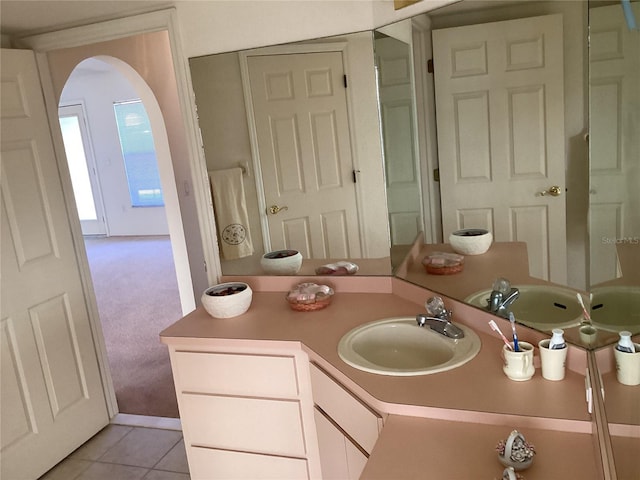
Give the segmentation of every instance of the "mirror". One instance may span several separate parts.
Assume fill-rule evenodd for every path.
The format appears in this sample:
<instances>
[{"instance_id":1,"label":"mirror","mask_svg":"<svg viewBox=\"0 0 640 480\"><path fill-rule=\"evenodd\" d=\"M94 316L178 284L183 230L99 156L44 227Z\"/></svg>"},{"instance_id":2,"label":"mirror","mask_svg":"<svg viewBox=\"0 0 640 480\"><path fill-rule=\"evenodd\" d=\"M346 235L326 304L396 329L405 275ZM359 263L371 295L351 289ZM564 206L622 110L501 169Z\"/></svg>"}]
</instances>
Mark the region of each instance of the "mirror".
<instances>
[{"instance_id":1,"label":"mirror","mask_svg":"<svg viewBox=\"0 0 640 480\"><path fill-rule=\"evenodd\" d=\"M316 265L335 259L352 259L362 266L358 274L389 274L392 263L398 276L454 298L465 299L471 293L490 288L496 276L505 276L515 284L551 284L566 286L587 294L593 283L594 269L589 266L589 238L600 238L597 230L600 220L611 221L612 216L592 214L588 231L589 193L589 92L587 35L588 12L587 2L461 2L370 32L362 32L248 52L233 52L189 59L208 170L244 167L243 184L255 254L249 257L229 261L222 258L223 274L261 274L258 258L271 247L260 234L268 230L266 209L272 205L290 207L268 201L260 187L265 172L272 171L251 159L257 144L255 123L247 122L249 59L284 53L289 56L305 51L340 51L348 78L349 140L354 157L345 172L355 180L355 204L361 236L359 249L340 248L300 272L305 275L313 274ZM438 96L426 61L415 60L431 58L432 30L555 14L561 14L562 92L564 109L559 112L563 118L558 159L546 158L544 164L560 165L564 190L559 197L539 195L550 190L556 178L545 179L532 192L548 211L557 211L558 199L564 206L564 232L559 243L564 259L531 262L531 257L546 248L544 243L531 243L529 233L548 227L532 213L516 222L517 235L499 234L482 210L466 216L460 226L471 226L474 221L486 222L495 235L493 247L484 255L465 259L468 271L481 256L489 266L475 265L486 274L477 284L427 275L419 262L424 255L423 247L442 251L458 216L443 208L448 199L439 197L443 186L434 180L434 170L439 168L441 179L451 174L452 167L447 162L435 130ZM411 71L412 104L406 97L396 107L392 100L378 109L378 95L384 100L386 93L376 91L376 83L383 88L384 65L382 39L411 54L413 62L397 61L388 78L391 89L402 84L403 72ZM616 282L627 282L634 261L640 258L634 244L615 241L616 276L620 275L617 263L626 277ZM567 329L567 340L591 348L616 341L617 333L601 329L596 338L580 336L578 327ZM279 228L309 252L311 241L292 226ZM521 152L533 151L526 142L535 125L513 132L525 139ZM533 95L525 95L515 100L514 107L531 108ZM525 155L524 167L538 166L534 157ZM537 51L527 42L519 44L522 51ZM634 238L631 233L617 234L605 238ZM627 222L637 230L639 224L637 215ZM292 184L298 185L303 175L297 170ZM512 261L514 247L522 261ZM596 142L591 132L591 157ZM403 183L412 191L403 196ZM413 270L406 268L413 254ZM472 143L464 147L471 151L478 146ZM502 220L513 218L507 213L500 215ZM394 203L410 198L406 205ZM327 233L320 229L316 235L321 237ZM362 261L372 262L363 269ZM465 291L455 289L464 283ZM395 126L393 132L383 124ZM638 192L629 192L637 200Z\"/></svg>"},{"instance_id":2,"label":"mirror","mask_svg":"<svg viewBox=\"0 0 640 480\"><path fill-rule=\"evenodd\" d=\"M222 255L223 274L263 274L259 261L265 252L284 249L299 249L304 259L301 274L313 274L316 267L337 260L348 260L358 263L358 275L391 275L383 169L379 133L372 32L368 31L255 50L212 55L190 59L190 67L208 171L214 178L220 171L240 166L245 170L242 180L247 211L247 228L253 244L253 254L236 259Z\"/></svg>"},{"instance_id":3,"label":"mirror","mask_svg":"<svg viewBox=\"0 0 640 480\"><path fill-rule=\"evenodd\" d=\"M521 300L512 306L517 318L518 307L532 317L522 323L545 332L556 326L564 328L568 341L590 348L615 342L620 328L640 332L640 292L637 272L640 219L637 206L640 196L636 190L625 185L638 185L638 136L625 134L638 129L639 102L634 97L617 104L612 102L619 79L603 73L595 94L593 56L588 64L587 26L590 15L586 2L461 2L426 14L421 23L432 33L435 70L435 104L439 163L425 159L430 169L439 167L440 182L422 183L427 197L430 190L439 190L444 242L427 229L411 248L403 263L395 271L396 276L484 308L495 278L505 277L520 288ZM557 49L565 56L550 76L563 79L563 95L556 102L565 108L555 114L564 119L558 129L565 128L559 155L547 157L549 172L556 162L565 178L557 197L543 184L531 189L532 204L513 204L508 211L490 202L497 197L504 206L517 195L511 191L507 197L484 193L481 183L495 175L494 192L510 188L497 181L496 159L501 153L492 138L483 144L482 124L488 116L468 99L477 100L477 92L486 89L488 97L501 95L483 80L492 74L471 69L491 63L491 53L487 53L493 38L482 44L486 57L477 58L478 31L491 31L491 22L499 22L504 36L517 38L508 28L513 19L561 14L561 39ZM494 243L487 254L465 257L465 277L427 274L420 260L435 252L452 252L447 238L452 231L463 228L485 228L494 233ZM503 123L511 132L509 158L503 169L512 174L542 172L522 152L535 152L536 145L522 143L527 147L518 150L518 122L529 130L522 137L535 137L540 130L524 116L527 90L523 83L513 89L505 102L512 118ZM541 243L527 225L539 231L553 225L552 213L564 208L562 256L551 256L554 240L550 234ZM603 30L599 39L591 25L591 40L610 64L599 69L611 73L611 59L612 36ZM545 285L544 291L553 291L562 307L552 314L531 304L543 301L538 285ZM579 329L583 317L575 292L580 292L589 309L589 293L593 294L590 311L595 329ZM635 59L635 64L626 64L629 85L637 85L638 53L624 55ZM515 41L509 53L521 53L534 34ZM536 205L546 203L545 218L535 216ZM544 83L546 98L551 99L553 83ZM444 74L438 71L443 63L454 65ZM526 190L525 178L519 178L518 190ZM609 7L616 10L620 23L621 9L619 4ZM545 31L547 47L553 39L549 31ZM623 200L610 198L609 192L614 190ZM554 272L553 265L567 266L566 277L563 267ZM459 200L462 195L471 199L466 205ZM475 79L465 91L466 78ZM551 126L552 117L539 122ZM638 90L626 87L621 91L634 93ZM549 175L547 185L558 183ZM495 112L498 103L487 103ZM548 102L540 108L552 111ZM547 143L545 151L557 148ZM554 60L551 56L544 61L550 65ZM507 223L507 234L500 223ZM472 123L474 114L480 122ZM620 125L614 132L610 125ZM519 61L515 56L506 61Z\"/></svg>"}]
</instances>

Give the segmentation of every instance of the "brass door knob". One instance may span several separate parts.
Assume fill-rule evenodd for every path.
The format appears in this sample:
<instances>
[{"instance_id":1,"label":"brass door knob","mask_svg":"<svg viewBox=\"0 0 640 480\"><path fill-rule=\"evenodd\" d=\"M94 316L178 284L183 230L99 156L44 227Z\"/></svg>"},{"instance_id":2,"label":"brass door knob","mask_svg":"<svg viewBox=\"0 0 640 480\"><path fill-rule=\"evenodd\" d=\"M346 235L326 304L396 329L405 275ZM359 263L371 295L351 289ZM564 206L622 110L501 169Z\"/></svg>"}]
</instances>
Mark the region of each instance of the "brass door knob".
<instances>
[{"instance_id":1,"label":"brass door knob","mask_svg":"<svg viewBox=\"0 0 640 480\"><path fill-rule=\"evenodd\" d=\"M268 208L267 210L269 214L275 215L282 211L288 210L288 208L287 206L283 206L281 207L277 205L273 205L269 207Z\"/></svg>"},{"instance_id":2,"label":"brass door knob","mask_svg":"<svg viewBox=\"0 0 640 480\"><path fill-rule=\"evenodd\" d=\"M556 197L561 195L562 194L562 190L560 186L558 186L554 185L547 190L539 192L538 193L539 196L544 196L548 195Z\"/></svg>"}]
</instances>

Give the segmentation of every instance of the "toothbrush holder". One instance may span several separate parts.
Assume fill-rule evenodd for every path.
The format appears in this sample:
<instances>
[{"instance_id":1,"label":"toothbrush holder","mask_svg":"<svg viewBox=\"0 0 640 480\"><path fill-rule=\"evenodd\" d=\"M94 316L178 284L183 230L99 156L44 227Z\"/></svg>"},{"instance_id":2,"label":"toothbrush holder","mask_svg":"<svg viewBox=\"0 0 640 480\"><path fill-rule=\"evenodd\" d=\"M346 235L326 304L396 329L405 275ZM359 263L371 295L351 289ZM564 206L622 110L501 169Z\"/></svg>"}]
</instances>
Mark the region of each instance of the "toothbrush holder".
<instances>
[{"instance_id":1,"label":"toothbrush holder","mask_svg":"<svg viewBox=\"0 0 640 480\"><path fill-rule=\"evenodd\" d=\"M535 368L533 363L534 351L533 345L527 342L519 341L519 352L508 349L507 345L503 345L502 352L504 363L503 370L507 377L514 381L526 381L532 378L535 372ZM513 349L513 342L511 346Z\"/></svg>"}]
</instances>

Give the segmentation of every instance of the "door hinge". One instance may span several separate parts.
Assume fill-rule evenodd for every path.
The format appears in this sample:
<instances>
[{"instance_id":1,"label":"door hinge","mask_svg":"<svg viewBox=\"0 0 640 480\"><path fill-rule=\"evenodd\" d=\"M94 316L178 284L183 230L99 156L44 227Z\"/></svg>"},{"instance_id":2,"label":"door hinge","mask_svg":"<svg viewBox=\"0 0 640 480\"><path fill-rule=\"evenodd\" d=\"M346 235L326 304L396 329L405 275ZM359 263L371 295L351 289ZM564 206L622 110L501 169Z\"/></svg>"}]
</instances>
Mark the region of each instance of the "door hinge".
<instances>
[{"instance_id":1,"label":"door hinge","mask_svg":"<svg viewBox=\"0 0 640 480\"><path fill-rule=\"evenodd\" d=\"M434 71L434 66L433 59L428 59L427 62L427 69L428 73L433 73Z\"/></svg>"},{"instance_id":2,"label":"door hinge","mask_svg":"<svg viewBox=\"0 0 640 480\"><path fill-rule=\"evenodd\" d=\"M433 180L436 182L440 182L440 177L439 168L435 168L433 171Z\"/></svg>"},{"instance_id":3,"label":"door hinge","mask_svg":"<svg viewBox=\"0 0 640 480\"><path fill-rule=\"evenodd\" d=\"M360 170L352 170L352 177L353 183L357 183L357 174L360 173Z\"/></svg>"},{"instance_id":4,"label":"door hinge","mask_svg":"<svg viewBox=\"0 0 640 480\"><path fill-rule=\"evenodd\" d=\"M344 88L347 88L348 84L347 79L347 75L345 75L347 74L343 75L343 80Z\"/></svg>"}]
</instances>

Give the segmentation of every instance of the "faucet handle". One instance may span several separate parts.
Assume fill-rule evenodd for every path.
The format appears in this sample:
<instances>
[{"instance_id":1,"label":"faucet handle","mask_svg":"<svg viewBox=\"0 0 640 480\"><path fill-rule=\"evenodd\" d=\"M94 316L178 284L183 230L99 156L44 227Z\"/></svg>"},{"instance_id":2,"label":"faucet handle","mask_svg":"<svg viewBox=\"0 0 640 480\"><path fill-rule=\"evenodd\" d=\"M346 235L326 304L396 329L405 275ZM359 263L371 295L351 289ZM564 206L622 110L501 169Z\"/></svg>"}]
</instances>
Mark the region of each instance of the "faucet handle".
<instances>
[{"instance_id":1,"label":"faucet handle","mask_svg":"<svg viewBox=\"0 0 640 480\"><path fill-rule=\"evenodd\" d=\"M510 290L511 289L511 285L508 279L500 277L495 280L492 289L493 291L497 291L503 294L507 294Z\"/></svg>"},{"instance_id":2,"label":"faucet handle","mask_svg":"<svg viewBox=\"0 0 640 480\"><path fill-rule=\"evenodd\" d=\"M425 307L428 314L436 318L440 318L448 313L445 307L444 302L442 298L438 296L435 296L428 299L425 303Z\"/></svg>"}]
</instances>

